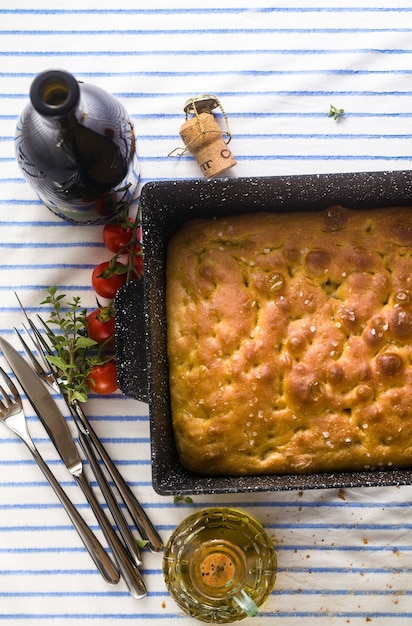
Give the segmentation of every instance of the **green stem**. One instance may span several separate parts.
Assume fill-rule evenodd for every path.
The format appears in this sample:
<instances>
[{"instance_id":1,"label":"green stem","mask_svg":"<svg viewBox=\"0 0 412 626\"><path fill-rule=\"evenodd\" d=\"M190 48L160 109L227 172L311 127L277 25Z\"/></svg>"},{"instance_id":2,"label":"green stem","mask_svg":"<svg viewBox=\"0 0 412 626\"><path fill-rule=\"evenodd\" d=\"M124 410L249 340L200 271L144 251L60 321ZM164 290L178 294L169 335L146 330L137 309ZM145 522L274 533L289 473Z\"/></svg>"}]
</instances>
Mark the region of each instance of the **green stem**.
<instances>
[{"instance_id":1,"label":"green stem","mask_svg":"<svg viewBox=\"0 0 412 626\"><path fill-rule=\"evenodd\" d=\"M72 397L70 391L70 385L72 385L74 378L75 364L76 366L75 357L76 333L76 311L73 307L73 337L71 340L65 328L64 330L64 334L66 338L69 349L69 364L70 366L68 372L68 386L69 384L68 392L68 396L69 404L72 404Z\"/></svg>"},{"instance_id":2,"label":"green stem","mask_svg":"<svg viewBox=\"0 0 412 626\"><path fill-rule=\"evenodd\" d=\"M134 269L133 256L137 237L137 233L139 226L141 226L142 221L141 206L139 201L132 235L131 242L131 249L133 252L129 256L127 279L127 283L131 280Z\"/></svg>"}]
</instances>

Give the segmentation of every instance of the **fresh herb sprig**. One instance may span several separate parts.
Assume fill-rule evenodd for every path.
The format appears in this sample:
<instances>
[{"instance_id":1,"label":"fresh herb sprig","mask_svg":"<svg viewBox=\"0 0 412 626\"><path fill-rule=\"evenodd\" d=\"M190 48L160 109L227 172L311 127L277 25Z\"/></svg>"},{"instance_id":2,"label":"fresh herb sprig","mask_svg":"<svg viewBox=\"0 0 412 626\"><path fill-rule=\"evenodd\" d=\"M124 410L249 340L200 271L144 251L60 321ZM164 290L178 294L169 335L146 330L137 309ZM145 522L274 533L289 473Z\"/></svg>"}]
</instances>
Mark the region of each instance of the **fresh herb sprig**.
<instances>
[{"instance_id":1,"label":"fresh herb sprig","mask_svg":"<svg viewBox=\"0 0 412 626\"><path fill-rule=\"evenodd\" d=\"M330 107L328 115L328 117L333 117L334 121L338 120L339 117L343 116L345 112L343 108L338 108L331 104Z\"/></svg>"},{"instance_id":2,"label":"fresh herb sprig","mask_svg":"<svg viewBox=\"0 0 412 626\"><path fill-rule=\"evenodd\" d=\"M187 504L193 504L193 499L189 496L184 496L179 494L174 496L173 501L174 504L178 504L179 502L183 502Z\"/></svg>"},{"instance_id":3,"label":"fresh herb sprig","mask_svg":"<svg viewBox=\"0 0 412 626\"><path fill-rule=\"evenodd\" d=\"M56 286L48 287L46 298L40 303L49 305L51 309L47 322L52 332L47 336L54 349L54 354L46 356L50 363L59 369L64 392L70 405L76 401L87 402L89 390L87 379L94 365L107 361L96 350L97 342L87 336L87 310L81 306L80 297L75 296L69 301L65 300L65 294L59 294ZM52 329L51 325L57 326L57 332Z\"/></svg>"}]
</instances>

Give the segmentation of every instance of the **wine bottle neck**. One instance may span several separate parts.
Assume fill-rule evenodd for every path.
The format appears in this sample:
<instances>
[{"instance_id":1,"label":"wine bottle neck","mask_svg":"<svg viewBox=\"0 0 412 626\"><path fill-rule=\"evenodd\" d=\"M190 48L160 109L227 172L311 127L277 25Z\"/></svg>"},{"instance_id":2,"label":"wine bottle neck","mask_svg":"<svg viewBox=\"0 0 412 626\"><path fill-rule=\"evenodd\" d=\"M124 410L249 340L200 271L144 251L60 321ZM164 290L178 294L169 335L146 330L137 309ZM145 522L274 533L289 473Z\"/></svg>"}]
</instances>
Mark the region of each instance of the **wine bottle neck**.
<instances>
[{"instance_id":1,"label":"wine bottle neck","mask_svg":"<svg viewBox=\"0 0 412 626\"><path fill-rule=\"evenodd\" d=\"M30 91L30 99L33 107L41 116L50 120L60 120L73 114L79 104L80 96L80 91L79 84L75 78L70 73L58 70L49 70L38 75L32 83Z\"/></svg>"}]
</instances>

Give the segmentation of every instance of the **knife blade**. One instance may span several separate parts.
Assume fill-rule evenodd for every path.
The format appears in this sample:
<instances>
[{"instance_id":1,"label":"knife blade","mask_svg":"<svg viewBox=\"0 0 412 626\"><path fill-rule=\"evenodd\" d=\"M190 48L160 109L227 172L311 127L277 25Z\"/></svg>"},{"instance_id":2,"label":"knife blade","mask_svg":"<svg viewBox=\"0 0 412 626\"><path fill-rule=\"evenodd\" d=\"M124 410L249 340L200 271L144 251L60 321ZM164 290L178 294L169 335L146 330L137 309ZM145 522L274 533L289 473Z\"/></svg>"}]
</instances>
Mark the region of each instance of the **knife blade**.
<instances>
[{"instance_id":1,"label":"knife blade","mask_svg":"<svg viewBox=\"0 0 412 626\"><path fill-rule=\"evenodd\" d=\"M71 473L76 472L80 472L82 468L82 462L68 425L56 403L45 386L39 379L31 367L12 345L0 336L0 347L5 357L38 416L41 420L54 444L64 463Z\"/></svg>"},{"instance_id":2,"label":"knife blade","mask_svg":"<svg viewBox=\"0 0 412 626\"><path fill-rule=\"evenodd\" d=\"M118 538L85 477L83 470L83 464L67 423L58 406L43 383L32 368L10 343L0 336L0 348L30 402L49 435L65 465L83 491L95 515L111 549L122 576L130 590L132 596L139 599L145 596L147 591L139 570L130 560L125 548Z\"/></svg>"}]
</instances>

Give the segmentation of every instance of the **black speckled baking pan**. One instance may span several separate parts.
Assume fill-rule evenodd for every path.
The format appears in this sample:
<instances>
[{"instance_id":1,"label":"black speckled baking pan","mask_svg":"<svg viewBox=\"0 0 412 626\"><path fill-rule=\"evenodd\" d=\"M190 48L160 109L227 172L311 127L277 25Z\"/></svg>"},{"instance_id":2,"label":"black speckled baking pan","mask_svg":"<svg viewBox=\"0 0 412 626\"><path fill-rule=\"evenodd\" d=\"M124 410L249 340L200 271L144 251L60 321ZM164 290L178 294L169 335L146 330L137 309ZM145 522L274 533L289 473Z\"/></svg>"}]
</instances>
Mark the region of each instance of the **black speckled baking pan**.
<instances>
[{"instance_id":1,"label":"black speckled baking pan","mask_svg":"<svg viewBox=\"0 0 412 626\"><path fill-rule=\"evenodd\" d=\"M115 301L119 387L126 395L149 403L151 430L152 468L153 487L160 495L249 492L280 490L299 490L319 488L340 488L412 484L412 469L367 472L300 475L226 476L203 476L190 473L179 462L175 448L170 409L168 367L166 351L165 276L167 243L171 237L185 221L197 217L207 218L264 211L283 212L321 210L335 204L341 204L353 209L380 208L391 206L412 206L412 171L385 172L226 179L169 181L148 183L142 189L143 232L145 247L145 280L128 284L118 294Z\"/></svg>"}]
</instances>

